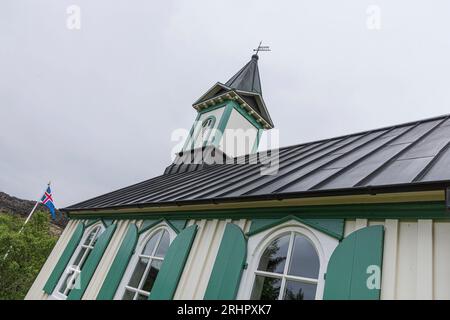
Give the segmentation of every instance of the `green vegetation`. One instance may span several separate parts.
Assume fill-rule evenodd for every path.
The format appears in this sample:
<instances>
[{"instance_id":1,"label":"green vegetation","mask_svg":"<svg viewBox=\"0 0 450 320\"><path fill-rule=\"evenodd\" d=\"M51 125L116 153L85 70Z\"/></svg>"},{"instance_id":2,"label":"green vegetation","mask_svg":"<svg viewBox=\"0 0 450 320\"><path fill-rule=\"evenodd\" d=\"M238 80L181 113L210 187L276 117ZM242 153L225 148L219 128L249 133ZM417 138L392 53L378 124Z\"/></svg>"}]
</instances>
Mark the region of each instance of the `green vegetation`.
<instances>
[{"instance_id":1,"label":"green vegetation","mask_svg":"<svg viewBox=\"0 0 450 320\"><path fill-rule=\"evenodd\" d=\"M51 251L57 240L57 236L50 233L50 218L48 213L44 212L36 212L20 234L19 231L23 224L24 219L17 215L5 213L0 213L0 299L23 299ZM8 256L4 260L4 256L9 251Z\"/></svg>"}]
</instances>

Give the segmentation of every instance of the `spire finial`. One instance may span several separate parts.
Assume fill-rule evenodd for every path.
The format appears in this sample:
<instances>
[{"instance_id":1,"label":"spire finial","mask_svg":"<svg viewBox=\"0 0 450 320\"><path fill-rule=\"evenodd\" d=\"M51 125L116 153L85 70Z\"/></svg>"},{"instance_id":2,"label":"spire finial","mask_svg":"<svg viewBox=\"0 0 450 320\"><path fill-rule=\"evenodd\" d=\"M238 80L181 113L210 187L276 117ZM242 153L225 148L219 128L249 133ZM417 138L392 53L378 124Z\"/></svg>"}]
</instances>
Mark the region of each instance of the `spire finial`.
<instances>
[{"instance_id":1,"label":"spire finial","mask_svg":"<svg viewBox=\"0 0 450 320\"><path fill-rule=\"evenodd\" d=\"M251 57L255 57L258 58L258 53L261 51L271 51L270 47L268 46L262 46L262 42L261 40L257 48L252 50L255 52L257 52Z\"/></svg>"}]
</instances>

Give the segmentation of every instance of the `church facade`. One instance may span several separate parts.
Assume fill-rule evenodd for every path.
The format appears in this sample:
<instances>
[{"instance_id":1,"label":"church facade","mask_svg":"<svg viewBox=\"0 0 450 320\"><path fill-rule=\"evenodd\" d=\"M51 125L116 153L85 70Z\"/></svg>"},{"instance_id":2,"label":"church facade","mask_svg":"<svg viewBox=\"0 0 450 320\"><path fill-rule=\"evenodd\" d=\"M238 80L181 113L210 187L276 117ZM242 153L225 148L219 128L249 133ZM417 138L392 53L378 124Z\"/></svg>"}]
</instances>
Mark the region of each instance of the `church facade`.
<instances>
[{"instance_id":1,"label":"church facade","mask_svg":"<svg viewBox=\"0 0 450 320\"><path fill-rule=\"evenodd\" d=\"M226 83L216 83L193 104L197 117L188 137L174 161L159 176L65 208L70 220L25 298L66 300L93 299L102 300L121 299L134 300L185 299L300 300L323 299L450 299L450 116L442 116L258 153L261 133L274 127L262 94L257 54Z\"/></svg>"}]
</instances>

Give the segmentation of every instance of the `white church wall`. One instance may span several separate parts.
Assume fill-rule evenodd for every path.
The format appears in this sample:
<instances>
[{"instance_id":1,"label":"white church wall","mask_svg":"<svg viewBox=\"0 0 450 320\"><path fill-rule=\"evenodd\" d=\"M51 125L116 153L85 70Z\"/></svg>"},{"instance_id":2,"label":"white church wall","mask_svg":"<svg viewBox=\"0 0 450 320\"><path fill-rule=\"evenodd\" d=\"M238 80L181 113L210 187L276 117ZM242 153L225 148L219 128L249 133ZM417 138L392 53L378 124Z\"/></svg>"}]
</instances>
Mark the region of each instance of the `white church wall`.
<instances>
[{"instance_id":1,"label":"white church wall","mask_svg":"<svg viewBox=\"0 0 450 320\"><path fill-rule=\"evenodd\" d=\"M243 116L237 111L233 109L230 116L228 123L225 130L230 130L230 134L238 133L238 136L244 138L244 134L248 142L247 146L243 143L236 144L229 140L228 139L228 143L222 138L219 144L219 148L224 151L227 155L232 156L240 156L246 154L252 153L253 147L256 141L258 133L258 129L253 125ZM238 141L244 141L242 138Z\"/></svg>"}]
</instances>

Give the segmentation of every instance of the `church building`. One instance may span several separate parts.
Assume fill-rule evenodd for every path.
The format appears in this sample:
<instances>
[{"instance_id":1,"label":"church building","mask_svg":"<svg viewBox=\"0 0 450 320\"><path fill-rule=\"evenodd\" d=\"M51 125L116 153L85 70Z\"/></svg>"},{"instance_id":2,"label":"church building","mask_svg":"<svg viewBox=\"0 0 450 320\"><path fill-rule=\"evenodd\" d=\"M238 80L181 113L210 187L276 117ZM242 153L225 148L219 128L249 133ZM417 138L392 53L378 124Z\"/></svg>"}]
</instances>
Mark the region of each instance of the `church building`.
<instances>
[{"instance_id":1,"label":"church building","mask_svg":"<svg viewBox=\"0 0 450 320\"><path fill-rule=\"evenodd\" d=\"M172 163L156 177L62 209L70 220L29 291L25 299L96 300L226 299L253 300L372 299L450 299L450 116L446 115L317 141L258 152L262 132L269 134L274 125L263 97L257 53L237 73L224 83L217 82L193 104L196 118L189 135Z\"/></svg>"}]
</instances>

